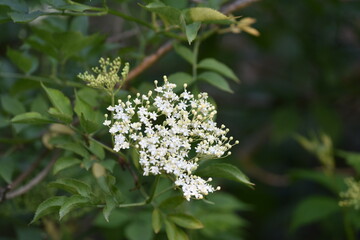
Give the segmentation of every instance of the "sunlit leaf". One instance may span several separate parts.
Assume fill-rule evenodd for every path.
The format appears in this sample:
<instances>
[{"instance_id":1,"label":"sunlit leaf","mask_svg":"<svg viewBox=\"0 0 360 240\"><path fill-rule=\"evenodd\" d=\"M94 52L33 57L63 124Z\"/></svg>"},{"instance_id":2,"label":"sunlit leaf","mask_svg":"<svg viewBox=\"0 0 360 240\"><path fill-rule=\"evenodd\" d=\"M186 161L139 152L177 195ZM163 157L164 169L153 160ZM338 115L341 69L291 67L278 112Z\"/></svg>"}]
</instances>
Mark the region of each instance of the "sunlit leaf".
<instances>
[{"instance_id":1,"label":"sunlit leaf","mask_svg":"<svg viewBox=\"0 0 360 240\"><path fill-rule=\"evenodd\" d=\"M42 86L49 98L54 107L61 113L72 118L72 113L73 115L72 107L69 98L65 96L62 92L56 89L48 88L46 86L42 84Z\"/></svg>"},{"instance_id":2,"label":"sunlit leaf","mask_svg":"<svg viewBox=\"0 0 360 240\"><path fill-rule=\"evenodd\" d=\"M155 233L159 233L161 229L162 225L161 219L161 215L159 209L155 208L152 213L152 226L153 230Z\"/></svg>"},{"instance_id":3,"label":"sunlit leaf","mask_svg":"<svg viewBox=\"0 0 360 240\"><path fill-rule=\"evenodd\" d=\"M185 33L189 44L190 44L196 39L198 31L199 31L201 24L200 22L195 22L190 24L189 24L185 26Z\"/></svg>"},{"instance_id":4,"label":"sunlit leaf","mask_svg":"<svg viewBox=\"0 0 360 240\"><path fill-rule=\"evenodd\" d=\"M222 13L214 9L205 7L195 7L186 10L186 21L189 22L195 22L212 23L229 24L233 22L231 19Z\"/></svg>"},{"instance_id":5,"label":"sunlit leaf","mask_svg":"<svg viewBox=\"0 0 360 240\"><path fill-rule=\"evenodd\" d=\"M37 112L26 112L28 113L24 113L17 115L13 118L11 120L12 123L20 123L37 124L45 124L54 122L54 121L44 116Z\"/></svg>"}]
</instances>

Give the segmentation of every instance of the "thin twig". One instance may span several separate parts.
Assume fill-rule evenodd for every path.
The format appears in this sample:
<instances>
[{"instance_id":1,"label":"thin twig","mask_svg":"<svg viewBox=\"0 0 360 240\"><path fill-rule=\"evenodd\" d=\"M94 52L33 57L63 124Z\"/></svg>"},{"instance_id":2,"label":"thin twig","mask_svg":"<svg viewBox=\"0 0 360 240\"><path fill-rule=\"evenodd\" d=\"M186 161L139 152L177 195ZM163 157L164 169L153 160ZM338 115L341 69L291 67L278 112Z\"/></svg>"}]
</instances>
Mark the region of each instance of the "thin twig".
<instances>
[{"instance_id":1,"label":"thin twig","mask_svg":"<svg viewBox=\"0 0 360 240\"><path fill-rule=\"evenodd\" d=\"M14 191L10 192L7 194L6 195L6 199L11 199L26 193L38 184L45 178L52 168L52 167L58 158L60 157L61 153L60 151L56 151L50 162L47 165L40 173L25 185L21 187Z\"/></svg>"},{"instance_id":2,"label":"thin twig","mask_svg":"<svg viewBox=\"0 0 360 240\"><path fill-rule=\"evenodd\" d=\"M242 162L243 166L248 174L259 181L271 186L282 187L289 185L289 180L287 176L278 174L272 173L263 169L258 166L252 161L252 157L254 153L260 146L264 144L270 135L271 131L270 126L265 126L262 128L247 140L247 144L243 145L237 155Z\"/></svg>"},{"instance_id":3,"label":"thin twig","mask_svg":"<svg viewBox=\"0 0 360 240\"><path fill-rule=\"evenodd\" d=\"M127 81L129 81L133 79L139 75L151 66L157 61L166 53L170 50L172 49L173 43L171 40L163 45L154 53L147 57L136 67L131 71L130 72L127 78Z\"/></svg>"},{"instance_id":4,"label":"thin twig","mask_svg":"<svg viewBox=\"0 0 360 240\"><path fill-rule=\"evenodd\" d=\"M234 2L224 6L221 10L221 12L225 14L229 14L241 9L251 4L252 3L259 1L260 0L236 0L238 1L234 1Z\"/></svg>"}]
</instances>

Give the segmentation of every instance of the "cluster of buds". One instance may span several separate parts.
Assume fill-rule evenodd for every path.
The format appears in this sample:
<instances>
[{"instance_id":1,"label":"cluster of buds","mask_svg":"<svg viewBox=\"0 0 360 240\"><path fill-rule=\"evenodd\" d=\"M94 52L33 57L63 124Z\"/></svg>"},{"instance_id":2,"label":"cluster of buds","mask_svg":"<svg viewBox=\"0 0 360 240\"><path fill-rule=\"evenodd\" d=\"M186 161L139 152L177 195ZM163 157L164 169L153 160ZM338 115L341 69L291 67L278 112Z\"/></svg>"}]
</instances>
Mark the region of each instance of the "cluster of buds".
<instances>
[{"instance_id":1,"label":"cluster of buds","mask_svg":"<svg viewBox=\"0 0 360 240\"><path fill-rule=\"evenodd\" d=\"M340 197L343 199L339 202L339 205L344 207L345 206L349 207L351 206L355 208L356 210L360 209L360 182L355 181L353 178L347 178L346 180L345 178L345 182L348 187L347 191L343 192L340 193Z\"/></svg>"},{"instance_id":2,"label":"cluster of buds","mask_svg":"<svg viewBox=\"0 0 360 240\"><path fill-rule=\"evenodd\" d=\"M184 196L188 201L192 198L201 199L205 195L221 188L215 188L209 184L211 178L205 180L192 173L198 168L200 160L225 157L231 154L228 150L239 141L232 142L234 138L226 136L229 130L223 125L219 128L213 120L216 113L215 107L209 102L207 93L201 93L196 97L186 90L188 85L184 84L184 91L178 95L172 90L177 86L164 78L164 86L159 86L155 80L155 89L143 95L137 94L135 98L128 96L126 101L119 100L117 105L108 107L108 111L112 112L113 120L106 119L104 125L109 126L109 132L114 136L114 150L118 151L134 147L138 152L140 157L139 161L145 176L150 175L168 174L175 177L175 185L182 190Z\"/></svg>"},{"instance_id":3,"label":"cluster of buds","mask_svg":"<svg viewBox=\"0 0 360 240\"><path fill-rule=\"evenodd\" d=\"M95 67L91 69L97 76L93 75L88 72L78 74L78 77L88 83L88 86L96 88L103 89L112 95L116 85L119 84L118 89L125 80L128 74L129 70L129 63L125 63L125 65L121 73L121 77L117 74L120 70L121 66L121 59L118 57L111 62L109 58L105 59L101 57L99 61L100 67Z\"/></svg>"}]
</instances>

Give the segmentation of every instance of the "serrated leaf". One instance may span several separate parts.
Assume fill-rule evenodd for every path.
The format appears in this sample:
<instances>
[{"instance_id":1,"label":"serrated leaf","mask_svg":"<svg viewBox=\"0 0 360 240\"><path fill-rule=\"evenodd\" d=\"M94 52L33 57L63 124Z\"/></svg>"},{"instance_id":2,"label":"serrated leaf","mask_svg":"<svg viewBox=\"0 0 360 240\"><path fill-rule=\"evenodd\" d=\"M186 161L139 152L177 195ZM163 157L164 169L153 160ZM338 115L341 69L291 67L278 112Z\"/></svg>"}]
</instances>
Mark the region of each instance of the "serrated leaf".
<instances>
[{"instance_id":1,"label":"serrated leaf","mask_svg":"<svg viewBox=\"0 0 360 240\"><path fill-rule=\"evenodd\" d=\"M44 116L37 112L28 112L26 113L25 113L17 115L13 118L11 120L12 123L20 123L37 124L42 124L53 123L54 121Z\"/></svg>"},{"instance_id":2,"label":"serrated leaf","mask_svg":"<svg viewBox=\"0 0 360 240\"><path fill-rule=\"evenodd\" d=\"M243 183L249 186L253 186L254 184L250 182L247 176L239 169L235 166L231 164L225 163L214 163L196 171L196 174L200 176L207 177L220 177L239 182Z\"/></svg>"},{"instance_id":3,"label":"serrated leaf","mask_svg":"<svg viewBox=\"0 0 360 240\"><path fill-rule=\"evenodd\" d=\"M228 83L222 76L215 72L211 72L207 71L202 73L198 76L199 79L205 81L210 84L219 89L230 93L233 93Z\"/></svg>"},{"instance_id":4,"label":"serrated leaf","mask_svg":"<svg viewBox=\"0 0 360 240\"><path fill-rule=\"evenodd\" d=\"M174 87L174 92L180 92L184 90L184 84L187 84L188 86L192 85L195 81L195 80L190 74L183 72L179 72L172 74L169 76L168 77L169 82L175 83L177 85L175 89Z\"/></svg>"},{"instance_id":5,"label":"serrated leaf","mask_svg":"<svg viewBox=\"0 0 360 240\"><path fill-rule=\"evenodd\" d=\"M216 72L235 81L235 82L239 82L239 79L231 69L223 63L213 58L208 58L201 60L199 64L196 66L199 68L211 70Z\"/></svg>"},{"instance_id":6,"label":"serrated leaf","mask_svg":"<svg viewBox=\"0 0 360 240\"><path fill-rule=\"evenodd\" d=\"M222 13L214 9L205 7L196 7L188 9L185 11L186 17L186 22L198 22L209 23L230 24L234 22L228 17Z\"/></svg>"},{"instance_id":7,"label":"serrated leaf","mask_svg":"<svg viewBox=\"0 0 360 240\"><path fill-rule=\"evenodd\" d=\"M36 221L43 216L59 210L60 208L64 203L66 199L66 197L62 196L54 196L56 197L52 197L44 201L38 206L33 219L31 222L32 223Z\"/></svg>"},{"instance_id":8,"label":"serrated leaf","mask_svg":"<svg viewBox=\"0 0 360 240\"><path fill-rule=\"evenodd\" d=\"M70 193L74 194L78 194L84 197L89 197L91 194L91 189L89 185L79 180L71 178L66 178L62 179L59 179L54 182L49 183L49 187L52 187L62 189Z\"/></svg>"},{"instance_id":9,"label":"serrated leaf","mask_svg":"<svg viewBox=\"0 0 360 240\"><path fill-rule=\"evenodd\" d=\"M185 213L177 213L173 214L170 214L166 217L179 226L189 229L199 229L204 227L200 220L199 220L193 216Z\"/></svg>"},{"instance_id":10,"label":"serrated leaf","mask_svg":"<svg viewBox=\"0 0 360 240\"><path fill-rule=\"evenodd\" d=\"M190 24L189 24L185 26L185 33L189 44L190 44L196 39L198 31L199 31L201 24L200 22L195 22Z\"/></svg>"},{"instance_id":11,"label":"serrated leaf","mask_svg":"<svg viewBox=\"0 0 360 240\"><path fill-rule=\"evenodd\" d=\"M177 207L182 204L185 200L186 199L182 196L171 196L160 203L159 208L164 210L173 209Z\"/></svg>"},{"instance_id":12,"label":"serrated leaf","mask_svg":"<svg viewBox=\"0 0 360 240\"><path fill-rule=\"evenodd\" d=\"M23 72L27 74L29 74L36 70L36 68L38 64L37 58L32 57L25 54L19 51L12 49L9 46L7 49L7 55L14 64Z\"/></svg>"},{"instance_id":13,"label":"serrated leaf","mask_svg":"<svg viewBox=\"0 0 360 240\"><path fill-rule=\"evenodd\" d=\"M180 26L181 24L181 11L173 7L169 6L166 5L160 2L154 2L145 6L144 8L154 13L158 14L165 23L165 24L170 25Z\"/></svg>"},{"instance_id":14,"label":"serrated leaf","mask_svg":"<svg viewBox=\"0 0 360 240\"><path fill-rule=\"evenodd\" d=\"M99 112L95 111L92 107L76 94L76 100L74 110L78 116L80 120L80 124L84 130L88 133L91 133L99 129L102 125L100 124L102 121L101 116L99 116Z\"/></svg>"},{"instance_id":15,"label":"serrated leaf","mask_svg":"<svg viewBox=\"0 0 360 240\"><path fill-rule=\"evenodd\" d=\"M89 198L78 195L73 195L64 202L59 211L59 218L60 220L67 214L71 211L77 208L90 205L90 200Z\"/></svg>"},{"instance_id":16,"label":"serrated leaf","mask_svg":"<svg viewBox=\"0 0 360 240\"><path fill-rule=\"evenodd\" d=\"M11 96L7 95L2 95L1 98L1 102L2 106L5 111L14 115L16 115L24 113L26 111L25 108L21 102L17 99Z\"/></svg>"},{"instance_id":17,"label":"serrated leaf","mask_svg":"<svg viewBox=\"0 0 360 240\"><path fill-rule=\"evenodd\" d=\"M174 48L177 54L187 61L191 64L193 64L194 59L194 55L192 51L190 49L180 45L174 45Z\"/></svg>"},{"instance_id":18,"label":"serrated leaf","mask_svg":"<svg viewBox=\"0 0 360 240\"><path fill-rule=\"evenodd\" d=\"M159 233L161 229L162 225L160 212L159 209L155 208L152 213L152 226L154 233Z\"/></svg>"},{"instance_id":19,"label":"serrated leaf","mask_svg":"<svg viewBox=\"0 0 360 240\"><path fill-rule=\"evenodd\" d=\"M26 12L12 12L8 14L12 20L16 23L26 23L32 21L41 16L45 14L44 12L40 11L35 11L30 13Z\"/></svg>"},{"instance_id":20,"label":"serrated leaf","mask_svg":"<svg viewBox=\"0 0 360 240\"><path fill-rule=\"evenodd\" d=\"M81 163L81 160L78 159L74 157L62 157L58 159L54 165L53 170L53 174L56 174L62 170L63 170L70 167Z\"/></svg>"},{"instance_id":21,"label":"serrated leaf","mask_svg":"<svg viewBox=\"0 0 360 240\"><path fill-rule=\"evenodd\" d=\"M69 98L65 96L62 92L56 89L48 88L43 84L41 84L43 88L48 96L51 102L55 108L56 109L62 114L63 114L69 117L70 118L72 118L73 113L71 104Z\"/></svg>"},{"instance_id":22,"label":"serrated leaf","mask_svg":"<svg viewBox=\"0 0 360 240\"><path fill-rule=\"evenodd\" d=\"M296 208L293 217L291 227L292 230L295 230L300 227L307 224L314 222L319 221L330 216L330 215L340 211L340 208L336 199L331 198L322 196L311 196L300 203Z\"/></svg>"},{"instance_id":23,"label":"serrated leaf","mask_svg":"<svg viewBox=\"0 0 360 240\"><path fill-rule=\"evenodd\" d=\"M105 200L106 204L104 208L103 209L103 215L106 221L109 222L109 217L111 213L115 208L117 204L116 203L112 196L108 195L107 195Z\"/></svg>"}]
</instances>

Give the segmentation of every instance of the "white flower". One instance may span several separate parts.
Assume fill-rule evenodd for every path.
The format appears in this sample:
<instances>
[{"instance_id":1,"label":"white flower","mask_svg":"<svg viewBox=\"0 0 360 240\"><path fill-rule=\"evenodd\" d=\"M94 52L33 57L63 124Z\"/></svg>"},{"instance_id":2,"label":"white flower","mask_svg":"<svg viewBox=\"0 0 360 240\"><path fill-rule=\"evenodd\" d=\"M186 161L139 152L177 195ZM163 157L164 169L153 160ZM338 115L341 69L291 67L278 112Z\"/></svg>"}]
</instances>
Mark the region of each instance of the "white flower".
<instances>
[{"instance_id":1,"label":"white flower","mask_svg":"<svg viewBox=\"0 0 360 240\"><path fill-rule=\"evenodd\" d=\"M213 120L216 113L215 108L207 99L208 95L204 93L198 94L197 98L186 90L179 95L173 92L176 85L167 81L164 76L164 86L158 86L155 80L155 94L151 91L146 95L138 95L133 101L130 96L126 102L119 100L118 105L108 107L109 111L113 112L114 123L106 119L103 124L110 127L109 132L114 135L114 150L118 151L131 147L135 147L139 153L139 162L142 167L144 176L150 175L169 174L175 177L175 186L179 187L188 201L192 198L201 199L206 195L219 189L212 186L208 183L211 179L205 180L191 173L198 168L199 160L204 159L218 158L227 156L226 152L235 144L230 144L231 138L226 137L228 130L223 125L219 128Z\"/></svg>"}]
</instances>

